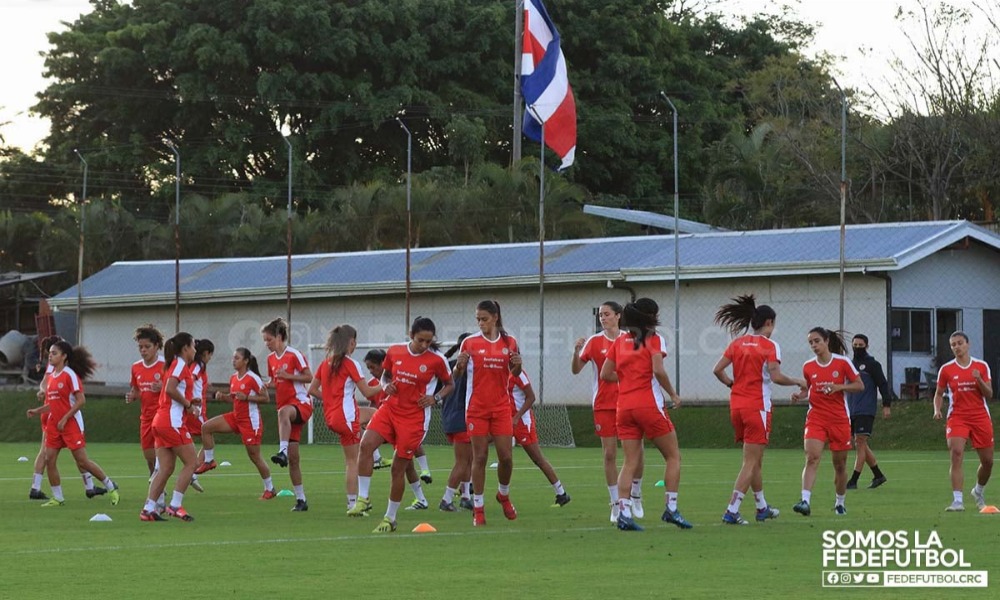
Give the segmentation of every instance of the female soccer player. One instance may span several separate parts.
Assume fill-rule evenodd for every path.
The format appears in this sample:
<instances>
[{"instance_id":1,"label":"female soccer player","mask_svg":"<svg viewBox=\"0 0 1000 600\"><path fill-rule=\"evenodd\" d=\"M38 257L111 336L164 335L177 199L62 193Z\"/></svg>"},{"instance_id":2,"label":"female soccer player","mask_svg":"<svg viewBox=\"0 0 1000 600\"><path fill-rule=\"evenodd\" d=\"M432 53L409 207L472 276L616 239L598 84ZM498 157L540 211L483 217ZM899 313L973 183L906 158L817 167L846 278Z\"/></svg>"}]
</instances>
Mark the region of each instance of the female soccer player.
<instances>
[{"instance_id":1,"label":"female soccer player","mask_svg":"<svg viewBox=\"0 0 1000 600\"><path fill-rule=\"evenodd\" d=\"M733 298L733 303L721 306L715 317L715 322L729 331L735 337L712 370L716 378L730 389L730 414L736 443L743 443L743 461L735 483L730 502L722 518L725 524L744 525L749 524L740 514L741 503L748 488L753 490L756 507L756 520L760 522L779 517L779 510L768 505L764 496L761 471L763 455L768 443L771 430L771 384L796 385L805 390L805 380L785 376L780 370L781 354L779 345L771 337L775 327L776 313L769 305L757 305L753 294ZM725 371L731 364L733 368L732 378ZM745 333L752 328L753 334Z\"/></svg>"},{"instance_id":2,"label":"female soccer player","mask_svg":"<svg viewBox=\"0 0 1000 600\"><path fill-rule=\"evenodd\" d=\"M213 342L207 339L197 339L195 345L196 356L191 366L192 383L192 394L188 399L195 405L194 413L185 415L185 424L192 436L201 438L202 426L207 420L207 403L209 399L209 386L207 370L207 365L214 355L215 348ZM202 472L196 469L191 482L191 487L200 492L204 491L198 480L198 474ZM203 453L199 451L198 460L199 466L205 462Z\"/></svg>"},{"instance_id":3,"label":"female soccer player","mask_svg":"<svg viewBox=\"0 0 1000 600\"><path fill-rule=\"evenodd\" d=\"M950 399L946 424L946 437L951 459L950 475L953 491L953 503L945 509L950 512L964 511L963 488L964 484L963 461L965 444L968 439L979 456L980 464L977 470L977 482L971 493L980 510L985 506L984 489L991 476L994 450L993 428L986 400L993 395L990 369L987 363L969 355L969 337L962 331L955 331L948 340L955 358L941 367L938 374L937 387L934 398L934 419L942 419L941 407L945 390L949 391Z\"/></svg>"},{"instance_id":4,"label":"female soccer player","mask_svg":"<svg viewBox=\"0 0 1000 600\"><path fill-rule=\"evenodd\" d=\"M140 400L140 444L150 475L154 473L156 462L155 442L152 423L157 411L165 364L161 351L164 341L162 333L153 324L139 326L135 331L134 338L141 359L132 364L129 392L126 397L126 403Z\"/></svg>"},{"instance_id":5,"label":"female soccer player","mask_svg":"<svg viewBox=\"0 0 1000 600\"><path fill-rule=\"evenodd\" d=\"M385 388L390 398L375 414L363 436L358 463L359 497L354 507L346 513L350 516L362 516L370 510L369 490L372 472L372 450L387 441L393 445L395 450L391 470L391 481L388 505L384 518L372 533L388 533L396 530L396 515L403 496L405 474L428 429L430 421L430 407L451 391L452 383L447 361L435 348L436 327L432 320L418 316L410 327L410 342L391 346L383 363ZM433 394L438 381L444 382L445 386L436 398Z\"/></svg>"},{"instance_id":6,"label":"female soccer player","mask_svg":"<svg viewBox=\"0 0 1000 600\"><path fill-rule=\"evenodd\" d=\"M263 423L260 406L269 402L268 392L262 381L257 360L248 348L240 347L234 352L232 363L235 373L230 377L229 392L215 392L214 399L232 402L232 411L211 418L202 425L202 440L204 456L204 462L196 469L195 473L203 473L216 468L217 464L214 459L215 433L234 433L240 436L250 460L256 467L261 477L265 489L260 500L269 500L276 497L269 467L261 455L260 448L263 431Z\"/></svg>"},{"instance_id":7,"label":"female soccer player","mask_svg":"<svg viewBox=\"0 0 1000 600\"><path fill-rule=\"evenodd\" d=\"M87 457L82 409L86 402L81 382L92 374L96 366L89 352L82 346L74 347L64 340L58 340L51 345L48 355L49 364L54 368L46 377L46 401L44 406L28 410L28 417L47 413L45 436L46 451L45 458L53 498L41 505L46 507L63 506L65 502L61 487L61 480L57 465L58 454L62 448L69 448L80 472L88 472L104 482L113 506L117 505L120 499L117 487L98 464Z\"/></svg>"},{"instance_id":8,"label":"female soccer player","mask_svg":"<svg viewBox=\"0 0 1000 600\"><path fill-rule=\"evenodd\" d=\"M663 361L666 356L666 342L655 332L658 322L658 305L653 299L641 298L623 308L623 322L626 332L617 338L608 351L601 373L601 378L607 381L619 381L619 390L616 426L626 456L619 477L619 514L617 525L620 530L643 530L633 521L632 502L628 496L642 450L643 436L652 441L665 459L666 465L664 476L666 507L660 519L684 529L693 527L681 514L677 506L681 459L675 428L666 412L661 388L668 393L675 409L681 405L681 399L676 393L663 366Z\"/></svg>"},{"instance_id":9,"label":"female soccer player","mask_svg":"<svg viewBox=\"0 0 1000 600\"><path fill-rule=\"evenodd\" d=\"M571 499L569 495L565 490L555 470L545 457L540 448L538 440L536 423L532 407L535 402L536 398L528 376L523 369L517 377L510 375L508 389L511 399L511 407L514 439L516 444L521 446L528 456L547 478L556 494L553 506L563 506L569 503Z\"/></svg>"},{"instance_id":10,"label":"female soccer player","mask_svg":"<svg viewBox=\"0 0 1000 600\"><path fill-rule=\"evenodd\" d=\"M466 412L467 430L472 443L473 457L473 526L486 525L484 500L485 476L491 435L497 456L498 492L495 498L501 505L505 518L512 521L518 516L508 494L513 467L512 455L513 427L510 411L507 381L510 375L518 376L521 372L522 362L516 339L504 330L499 302L484 300L477 305L476 318L480 331L463 340L455 367L455 375L467 374Z\"/></svg>"},{"instance_id":11,"label":"female soccer player","mask_svg":"<svg viewBox=\"0 0 1000 600\"><path fill-rule=\"evenodd\" d=\"M381 349L370 349L364 357L364 363L371 377L367 382L370 387L380 385L382 374L384 370L381 365L385 358L385 351ZM360 407L362 427L367 427L374 413L388 398L384 390L369 400L371 407ZM380 449L376 448L373 453L373 469L379 469L391 466L391 461L386 460L381 456Z\"/></svg>"},{"instance_id":12,"label":"female soccer player","mask_svg":"<svg viewBox=\"0 0 1000 600\"><path fill-rule=\"evenodd\" d=\"M276 390L276 401L278 413L279 451L270 458L272 462L282 467L287 467L296 498L296 504L291 510L296 513L309 510L302 480L299 447L302 427L311 418L313 407L305 385L312 381L313 375L304 356L298 351L288 345L289 336L288 325L284 319L277 318L264 326L261 331L266 347L271 353L267 358L269 386Z\"/></svg>"},{"instance_id":13,"label":"female soccer player","mask_svg":"<svg viewBox=\"0 0 1000 600\"><path fill-rule=\"evenodd\" d=\"M322 397L325 421L330 430L338 434L344 455L346 471L345 478L348 511L357 503L358 491L358 459L361 436L360 412L355 397L355 390L359 390L366 398L374 398L382 392L381 385L369 386L365 381L361 364L350 357L357 345L357 332L351 325L343 324L332 329L326 343L327 359L320 364L308 390L309 397Z\"/></svg>"},{"instance_id":14,"label":"female soccer player","mask_svg":"<svg viewBox=\"0 0 1000 600\"><path fill-rule=\"evenodd\" d=\"M580 373L588 361L593 365L592 398L595 432L601 440L603 455L604 472L611 503L611 522L616 524L619 512L617 452L618 437L615 423L618 392L618 383L601 379L599 374L608 350L620 333L621 304L609 300L599 307L598 316L603 331L586 339L581 338L576 341L571 367L573 375ZM644 453L640 453L630 494L633 518L643 518L644 514L641 496L641 485L644 469Z\"/></svg>"},{"instance_id":15,"label":"female soccer player","mask_svg":"<svg viewBox=\"0 0 1000 600\"><path fill-rule=\"evenodd\" d=\"M456 512L461 508L473 510L471 495L472 448L470 438L466 429L465 404L467 389L467 379L464 373L453 377L454 387L451 393L443 397L441 408L441 416L442 428L448 441L453 446L454 464L448 478L445 490L439 505L439 510L446 512ZM449 366L454 367L452 357L457 354L463 341L472 334L463 332L458 338L457 343L446 352L445 356L449 361ZM456 493L460 494L459 506L455 507L454 500Z\"/></svg>"},{"instance_id":16,"label":"female soccer player","mask_svg":"<svg viewBox=\"0 0 1000 600\"><path fill-rule=\"evenodd\" d=\"M846 461L851 445L851 432L849 412L845 392L857 392L863 390L864 384L850 359L845 354L846 346L839 333L820 327L811 329L807 338L810 347L816 356L803 364L803 375L808 387L791 395L793 403L808 397L809 405L805 423L804 436L805 465L802 474L802 492L801 501L793 506L793 510L806 517L811 514L811 491L815 482L817 469L825 444L829 443L835 474L834 480L836 497L834 511L838 515L846 514L845 499L847 478Z\"/></svg>"},{"instance_id":17,"label":"female soccer player","mask_svg":"<svg viewBox=\"0 0 1000 600\"><path fill-rule=\"evenodd\" d=\"M193 413L195 409L190 397L193 384L190 366L195 357L195 340L189 333L180 332L164 343L164 362L169 365L164 376L166 380L160 395L158 408L152 424L159 467L150 484L148 496L139 519L143 521L165 521L157 510L157 501L164 492L168 481L175 468L177 458L181 459L183 466L178 476L171 500L165 511L167 515L186 521L194 521L193 517L183 507L183 498L197 465L197 456L191 436L184 423L184 415Z\"/></svg>"}]
</instances>

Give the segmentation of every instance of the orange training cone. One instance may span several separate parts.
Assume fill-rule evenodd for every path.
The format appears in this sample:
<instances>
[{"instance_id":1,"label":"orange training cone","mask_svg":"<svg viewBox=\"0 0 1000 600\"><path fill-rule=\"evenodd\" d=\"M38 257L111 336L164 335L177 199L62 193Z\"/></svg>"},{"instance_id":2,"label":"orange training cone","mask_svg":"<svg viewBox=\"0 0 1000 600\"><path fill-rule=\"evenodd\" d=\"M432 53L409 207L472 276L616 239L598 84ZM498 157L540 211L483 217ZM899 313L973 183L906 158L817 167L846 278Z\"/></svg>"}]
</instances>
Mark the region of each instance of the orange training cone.
<instances>
[{"instance_id":1,"label":"orange training cone","mask_svg":"<svg viewBox=\"0 0 1000 600\"><path fill-rule=\"evenodd\" d=\"M994 505L987 505L978 511L982 514L993 514L1000 513L1000 508Z\"/></svg>"},{"instance_id":2,"label":"orange training cone","mask_svg":"<svg viewBox=\"0 0 1000 600\"><path fill-rule=\"evenodd\" d=\"M418 533L432 533L437 531L433 526L428 523L419 523L411 532Z\"/></svg>"}]
</instances>

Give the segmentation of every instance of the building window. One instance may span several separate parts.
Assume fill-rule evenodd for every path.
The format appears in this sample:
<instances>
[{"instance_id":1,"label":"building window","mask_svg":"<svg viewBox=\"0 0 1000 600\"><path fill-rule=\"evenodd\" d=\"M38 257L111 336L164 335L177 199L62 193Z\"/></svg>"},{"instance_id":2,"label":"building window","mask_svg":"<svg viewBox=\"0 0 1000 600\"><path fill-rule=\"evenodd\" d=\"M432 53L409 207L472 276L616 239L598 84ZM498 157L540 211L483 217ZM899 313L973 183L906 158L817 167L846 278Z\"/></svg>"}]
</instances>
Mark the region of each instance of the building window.
<instances>
[{"instance_id":1,"label":"building window","mask_svg":"<svg viewBox=\"0 0 1000 600\"><path fill-rule=\"evenodd\" d=\"M931 353L932 343L931 310L923 309L893 309L891 320L892 351L899 352Z\"/></svg>"}]
</instances>

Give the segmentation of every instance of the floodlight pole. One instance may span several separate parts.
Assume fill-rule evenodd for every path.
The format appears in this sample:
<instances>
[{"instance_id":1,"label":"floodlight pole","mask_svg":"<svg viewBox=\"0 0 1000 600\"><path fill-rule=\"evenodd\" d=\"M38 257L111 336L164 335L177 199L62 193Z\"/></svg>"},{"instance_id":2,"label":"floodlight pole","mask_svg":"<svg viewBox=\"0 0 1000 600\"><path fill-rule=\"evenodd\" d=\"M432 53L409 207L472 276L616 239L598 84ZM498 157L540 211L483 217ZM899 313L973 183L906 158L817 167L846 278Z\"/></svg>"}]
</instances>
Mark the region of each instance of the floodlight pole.
<instances>
[{"instance_id":1,"label":"floodlight pole","mask_svg":"<svg viewBox=\"0 0 1000 600\"><path fill-rule=\"evenodd\" d=\"M180 242L179 215L180 193L181 161L181 156L177 147L171 140L166 139L162 141L167 147L171 149L175 156L175 217L174 230L175 254L175 332L180 332L180 326L179 289L180 273L179 263L180 257Z\"/></svg>"},{"instance_id":2,"label":"floodlight pole","mask_svg":"<svg viewBox=\"0 0 1000 600\"><path fill-rule=\"evenodd\" d=\"M291 323L291 306L292 284L292 194L293 158L293 147L287 136L281 136L287 146L288 152L288 170L287 193L287 254L286 277L286 319L290 329Z\"/></svg>"},{"instance_id":3,"label":"floodlight pole","mask_svg":"<svg viewBox=\"0 0 1000 600\"><path fill-rule=\"evenodd\" d=\"M405 330L408 334L410 323L411 281L411 268L412 224L411 201L412 157L412 135L410 130L406 126L401 119L397 117L396 120L407 135L408 139L407 144L407 175L406 198L407 234L405 257Z\"/></svg>"},{"instance_id":4,"label":"floodlight pole","mask_svg":"<svg viewBox=\"0 0 1000 600\"><path fill-rule=\"evenodd\" d=\"M672 110L673 132L673 158L674 180L674 202L673 206L674 226L674 255L675 259L674 272L674 345L673 352L675 359L675 371L674 384L675 390L679 395L681 390L680 359L680 296L679 273L680 269L679 252L679 194L678 113L676 107L665 93L661 90L660 95L668 104Z\"/></svg>"},{"instance_id":5,"label":"floodlight pole","mask_svg":"<svg viewBox=\"0 0 1000 600\"><path fill-rule=\"evenodd\" d=\"M846 94L834 77L833 81L841 96L841 169L840 192L840 237L839 260L839 331L843 333L845 325L845 256L846 234L846 194L847 188L846 165L847 104Z\"/></svg>"},{"instance_id":6,"label":"floodlight pole","mask_svg":"<svg viewBox=\"0 0 1000 600\"><path fill-rule=\"evenodd\" d=\"M76 149L72 150L83 164L83 174L82 197L80 203L80 221L79 244L78 269L77 301L76 312L76 344L82 344L81 334L82 332L82 290L84 255L85 231L85 216L89 165L80 152Z\"/></svg>"}]
</instances>

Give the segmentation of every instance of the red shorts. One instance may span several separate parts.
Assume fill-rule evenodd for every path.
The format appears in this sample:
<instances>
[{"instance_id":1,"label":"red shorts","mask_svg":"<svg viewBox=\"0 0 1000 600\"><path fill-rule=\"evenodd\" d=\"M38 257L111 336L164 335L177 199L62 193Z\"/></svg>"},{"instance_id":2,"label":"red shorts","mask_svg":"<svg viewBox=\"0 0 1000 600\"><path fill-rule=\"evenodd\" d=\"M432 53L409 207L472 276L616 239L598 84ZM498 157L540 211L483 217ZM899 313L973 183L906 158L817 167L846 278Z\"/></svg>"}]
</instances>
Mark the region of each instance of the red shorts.
<instances>
[{"instance_id":1,"label":"red shorts","mask_svg":"<svg viewBox=\"0 0 1000 600\"><path fill-rule=\"evenodd\" d=\"M834 452L851 450L851 444L852 435L850 423L846 417L843 421L832 422L816 418L810 418L807 414L803 438L828 442L830 450Z\"/></svg>"},{"instance_id":2,"label":"red shorts","mask_svg":"<svg viewBox=\"0 0 1000 600\"><path fill-rule=\"evenodd\" d=\"M522 446L526 446L538 443L537 428L533 413L529 410L525 415L530 423L526 424L523 417L513 425L513 436L516 444Z\"/></svg>"},{"instance_id":3,"label":"red shorts","mask_svg":"<svg viewBox=\"0 0 1000 600\"><path fill-rule=\"evenodd\" d=\"M296 402L293 402L285 406L293 406L297 412L297 418L293 418L290 431L289 443L299 443L301 439L301 432L303 427L309 420L313 413L313 408L312 404L308 404Z\"/></svg>"},{"instance_id":4,"label":"red shorts","mask_svg":"<svg viewBox=\"0 0 1000 600\"><path fill-rule=\"evenodd\" d=\"M648 439L654 439L673 432L675 428L669 417L657 406L626 409L619 408L617 412L616 423L618 438L622 440L641 440L644 436Z\"/></svg>"},{"instance_id":5,"label":"red shorts","mask_svg":"<svg viewBox=\"0 0 1000 600\"><path fill-rule=\"evenodd\" d=\"M396 455L403 459L412 460L416 451L420 446L426 434L425 423L424 419L400 419L388 407L376 411L368 426L368 430L374 431L393 446Z\"/></svg>"},{"instance_id":6,"label":"red shorts","mask_svg":"<svg viewBox=\"0 0 1000 600\"><path fill-rule=\"evenodd\" d=\"M479 436L513 436L513 429L512 416L508 405L491 413L466 414L466 431L470 437Z\"/></svg>"},{"instance_id":7,"label":"red shorts","mask_svg":"<svg viewBox=\"0 0 1000 600\"><path fill-rule=\"evenodd\" d=\"M990 448L994 447L994 435L993 426L989 415L984 412L981 417L972 417L964 416L958 417L950 416L946 423L946 438L964 438L970 440L973 449Z\"/></svg>"},{"instance_id":8,"label":"red shorts","mask_svg":"<svg viewBox=\"0 0 1000 600\"><path fill-rule=\"evenodd\" d=\"M731 409L731 422L735 435L735 443L768 445L769 437L771 430L771 412L754 409Z\"/></svg>"},{"instance_id":9,"label":"red shorts","mask_svg":"<svg viewBox=\"0 0 1000 600\"><path fill-rule=\"evenodd\" d=\"M184 425L179 428L154 426L153 431L155 439L155 446L158 448L171 448L184 446L189 444L193 444L192 437Z\"/></svg>"},{"instance_id":10,"label":"red shorts","mask_svg":"<svg viewBox=\"0 0 1000 600\"><path fill-rule=\"evenodd\" d=\"M140 419L139 434L140 432L140 445L143 450L154 449L156 446L152 423L152 419L147 420Z\"/></svg>"},{"instance_id":11,"label":"red shorts","mask_svg":"<svg viewBox=\"0 0 1000 600\"><path fill-rule=\"evenodd\" d=\"M600 437L617 437L617 428L616 424L617 414L616 410L609 409L593 410L595 434Z\"/></svg>"},{"instance_id":12,"label":"red shorts","mask_svg":"<svg viewBox=\"0 0 1000 600\"><path fill-rule=\"evenodd\" d=\"M84 432L80 428L78 423L75 419L71 418L67 422L64 428L61 432L56 428L57 421L53 419L48 420L45 432L45 447L55 449L67 448L71 450L75 450L86 447Z\"/></svg>"},{"instance_id":13,"label":"red shorts","mask_svg":"<svg viewBox=\"0 0 1000 600\"><path fill-rule=\"evenodd\" d=\"M184 426L192 436L200 436L203 422L201 416L196 416L190 413L186 412L184 414Z\"/></svg>"},{"instance_id":14,"label":"red shorts","mask_svg":"<svg viewBox=\"0 0 1000 600\"><path fill-rule=\"evenodd\" d=\"M234 412L229 412L222 415L225 421L233 432L239 434L242 442L246 446L259 446L261 443L263 426L255 430L248 418L240 420Z\"/></svg>"},{"instance_id":15,"label":"red shorts","mask_svg":"<svg viewBox=\"0 0 1000 600\"><path fill-rule=\"evenodd\" d=\"M357 415L353 422L349 423L344 419L339 419L333 422L327 421L328 428L333 432L339 435L340 442L341 446L349 446L359 444L361 436L361 428L359 419Z\"/></svg>"},{"instance_id":16,"label":"red shorts","mask_svg":"<svg viewBox=\"0 0 1000 600\"><path fill-rule=\"evenodd\" d=\"M467 444L471 443L471 439L469 436L467 430L462 432L454 433L447 433L446 436L447 441L451 444Z\"/></svg>"}]
</instances>

